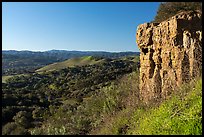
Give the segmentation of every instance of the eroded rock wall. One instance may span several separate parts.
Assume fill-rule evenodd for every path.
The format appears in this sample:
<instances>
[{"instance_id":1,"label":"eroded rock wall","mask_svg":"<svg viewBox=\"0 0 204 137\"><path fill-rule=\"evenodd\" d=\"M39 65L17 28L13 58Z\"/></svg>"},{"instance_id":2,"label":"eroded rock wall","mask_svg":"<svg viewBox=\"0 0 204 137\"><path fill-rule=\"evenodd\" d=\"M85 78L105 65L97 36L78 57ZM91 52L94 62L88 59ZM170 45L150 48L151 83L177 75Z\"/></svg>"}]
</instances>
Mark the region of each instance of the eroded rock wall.
<instances>
[{"instance_id":1,"label":"eroded rock wall","mask_svg":"<svg viewBox=\"0 0 204 137\"><path fill-rule=\"evenodd\" d=\"M138 26L137 31L136 37L136 41L141 52L140 57L140 65L141 63L140 72L140 93L141 97L145 102L149 102L151 100L156 100L162 98L167 98L170 94L172 90L179 86L184 82L187 82L199 74L202 67L202 13L198 11L189 11L180 13L172 17L167 20L160 23L145 23Z\"/></svg>"}]
</instances>

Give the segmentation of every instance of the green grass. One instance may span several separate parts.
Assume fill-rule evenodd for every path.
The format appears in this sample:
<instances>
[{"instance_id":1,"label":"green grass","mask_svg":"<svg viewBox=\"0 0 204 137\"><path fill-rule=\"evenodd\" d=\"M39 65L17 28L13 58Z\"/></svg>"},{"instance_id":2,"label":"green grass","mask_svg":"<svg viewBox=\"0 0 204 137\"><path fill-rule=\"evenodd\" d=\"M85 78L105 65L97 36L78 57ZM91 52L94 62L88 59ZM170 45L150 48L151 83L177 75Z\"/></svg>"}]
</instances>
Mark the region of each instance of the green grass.
<instances>
[{"instance_id":1,"label":"green grass","mask_svg":"<svg viewBox=\"0 0 204 137\"><path fill-rule=\"evenodd\" d=\"M185 84L180 88L178 92L173 94L170 99L162 102L159 106L151 107L140 107L134 108L128 107L115 115L109 116L108 120L95 132L92 133L97 134L112 134L117 135L121 134L140 135L202 135L202 80L201 78L190 84Z\"/></svg>"},{"instance_id":2,"label":"green grass","mask_svg":"<svg viewBox=\"0 0 204 137\"><path fill-rule=\"evenodd\" d=\"M136 62L140 61L140 56L127 56L129 57L124 57L121 59L126 60L130 60L134 62Z\"/></svg>"},{"instance_id":3,"label":"green grass","mask_svg":"<svg viewBox=\"0 0 204 137\"><path fill-rule=\"evenodd\" d=\"M98 63L103 61L103 59L99 60L96 60L94 57L90 56L83 56L85 57L75 58L69 59L65 61L57 63L54 63L43 67L37 70L36 71L36 72L51 71L58 70L69 67L81 66L86 65L90 65Z\"/></svg>"},{"instance_id":4,"label":"green grass","mask_svg":"<svg viewBox=\"0 0 204 137\"><path fill-rule=\"evenodd\" d=\"M174 95L171 99L164 102L157 108L154 108L147 111L138 119L140 120L134 120L134 117L132 121L138 123L133 125L131 130L129 130L129 134L154 135L158 134L165 135L171 135L169 134L178 135L201 135L202 133L202 81L200 78L195 84L195 88L191 87L189 91L185 97L177 96L179 95Z\"/></svg>"},{"instance_id":5,"label":"green grass","mask_svg":"<svg viewBox=\"0 0 204 137\"><path fill-rule=\"evenodd\" d=\"M10 75L8 76L2 76L2 83L6 83L6 82L9 78L14 77Z\"/></svg>"}]
</instances>

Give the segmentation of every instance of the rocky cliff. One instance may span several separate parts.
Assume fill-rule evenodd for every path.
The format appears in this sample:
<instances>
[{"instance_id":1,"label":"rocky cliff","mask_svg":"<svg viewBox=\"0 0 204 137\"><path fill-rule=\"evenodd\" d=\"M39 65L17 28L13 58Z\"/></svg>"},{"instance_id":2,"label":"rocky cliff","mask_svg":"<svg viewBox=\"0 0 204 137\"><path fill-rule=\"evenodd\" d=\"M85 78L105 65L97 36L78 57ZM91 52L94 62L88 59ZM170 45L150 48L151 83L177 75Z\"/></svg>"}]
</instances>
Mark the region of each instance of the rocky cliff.
<instances>
[{"instance_id":1,"label":"rocky cliff","mask_svg":"<svg viewBox=\"0 0 204 137\"><path fill-rule=\"evenodd\" d=\"M167 20L160 23L145 23L138 26L136 36L136 41L141 52L140 57L140 65L141 63L140 72L140 93L141 97L145 102L149 102L151 100L156 100L162 98L166 98L170 95L171 91L182 84L183 82L187 82L193 78L201 73L202 65L202 12L196 11L191 11L187 12L182 12L172 17Z\"/></svg>"}]
</instances>

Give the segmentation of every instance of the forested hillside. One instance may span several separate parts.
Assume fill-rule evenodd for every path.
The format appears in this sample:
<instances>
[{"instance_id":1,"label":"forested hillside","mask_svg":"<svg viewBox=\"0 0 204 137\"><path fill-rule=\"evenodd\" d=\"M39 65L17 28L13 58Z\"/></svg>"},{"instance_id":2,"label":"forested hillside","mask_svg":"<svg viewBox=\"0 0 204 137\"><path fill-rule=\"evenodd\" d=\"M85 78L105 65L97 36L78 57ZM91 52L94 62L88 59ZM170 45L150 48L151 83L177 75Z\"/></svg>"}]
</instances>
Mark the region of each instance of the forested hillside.
<instances>
[{"instance_id":1,"label":"forested hillside","mask_svg":"<svg viewBox=\"0 0 204 137\"><path fill-rule=\"evenodd\" d=\"M9 79L4 83L2 85L2 118L3 134L31 134L30 129L40 127L46 120L51 119L60 113L61 113L61 109L67 113L69 113L75 118L79 119L73 116L84 116L82 115L78 115L80 106L85 105L85 101L95 95L100 94L100 90L106 87L108 88L114 80L118 80L124 75L130 73L137 70L137 65L135 62L139 57L128 57L130 58L125 58L104 60L104 61L96 64L72 67L70 67L55 71L51 71L46 73L37 74L39 73L34 73L26 75L15 76ZM86 125L78 125L68 117L66 117L68 121L64 121L75 126L83 126L81 127L69 127L72 128L77 128L75 129L70 129L67 133L82 134L88 133L89 129L84 130L83 132L81 128L86 128Z\"/></svg>"},{"instance_id":2,"label":"forested hillside","mask_svg":"<svg viewBox=\"0 0 204 137\"><path fill-rule=\"evenodd\" d=\"M24 76L14 76L2 85L2 134L20 134L45 135L90 134L178 134L202 134L202 80L198 78L193 81L189 84L185 84L172 94L171 98L158 104L154 104L147 106L140 101L139 94L139 76L137 62L139 57L128 57L126 58L107 60L97 64L73 67L39 74L36 73Z\"/></svg>"}]
</instances>

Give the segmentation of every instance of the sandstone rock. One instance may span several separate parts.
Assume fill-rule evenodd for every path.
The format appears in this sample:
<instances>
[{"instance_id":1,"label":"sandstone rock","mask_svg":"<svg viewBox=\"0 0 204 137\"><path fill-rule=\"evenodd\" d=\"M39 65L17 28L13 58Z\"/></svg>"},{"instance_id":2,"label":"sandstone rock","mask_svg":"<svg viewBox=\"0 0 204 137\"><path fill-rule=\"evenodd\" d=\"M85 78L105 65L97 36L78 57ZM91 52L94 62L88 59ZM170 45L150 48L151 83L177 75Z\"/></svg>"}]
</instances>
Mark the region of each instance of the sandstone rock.
<instances>
[{"instance_id":1,"label":"sandstone rock","mask_svg":"<svg viewBox=\"0 0 204 137\"><path fill-rule=\"evenodd\" d=\"M189 11L180 13L172 17L167 20L160 23L145 23L138 26L137 31L136 37L136 41L141 52L140 57L140 65L141 63L140 72L140 93L141 97L146 103L152 100L156 100L162 98L167 98L170 94L172 90L179 86L184 82L187 82L193 78L201 73L202 63L202 12L196 11Z\"/></svg>"}]
</instances>

